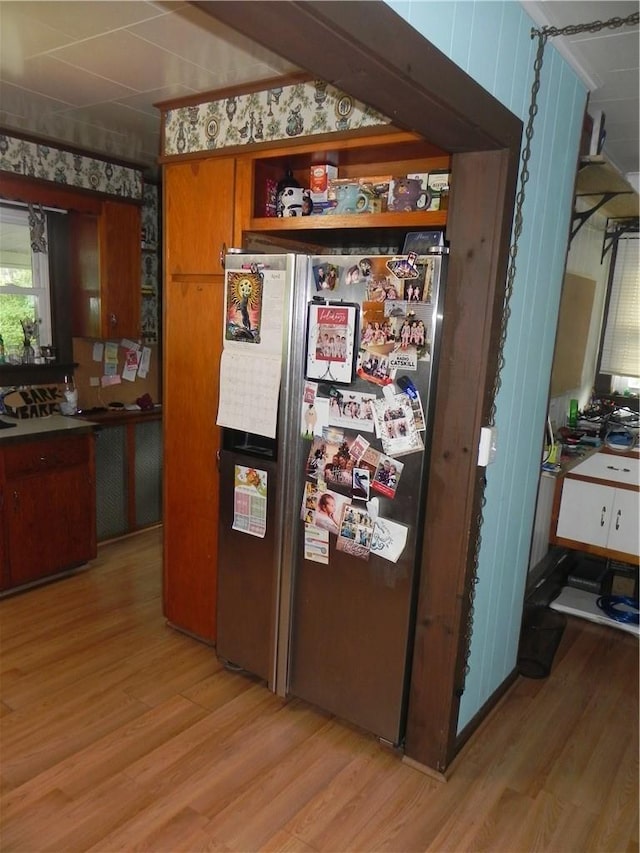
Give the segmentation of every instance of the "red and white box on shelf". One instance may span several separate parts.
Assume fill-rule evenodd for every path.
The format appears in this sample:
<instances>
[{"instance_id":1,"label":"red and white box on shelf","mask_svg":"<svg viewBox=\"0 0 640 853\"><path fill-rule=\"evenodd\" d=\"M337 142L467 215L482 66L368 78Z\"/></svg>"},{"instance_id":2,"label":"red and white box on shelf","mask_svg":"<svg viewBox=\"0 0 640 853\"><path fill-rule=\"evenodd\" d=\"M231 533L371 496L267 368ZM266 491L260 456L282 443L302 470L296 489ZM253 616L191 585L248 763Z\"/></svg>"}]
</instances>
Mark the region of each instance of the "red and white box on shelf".
<instances>
[{"instance_id":1,"label":"red and white box on shelf","mask_svg":"<svg viewBox=\"0 0 640 853\"><path fill-rule=\"evenodd\" d=\"M327 202L328 198L329 181L333 180L337 178L338 171L337 167L327 164L317 164L310 167L310 176L309 187L312 201L315 203Z\"/></svg>"}]
</instances>

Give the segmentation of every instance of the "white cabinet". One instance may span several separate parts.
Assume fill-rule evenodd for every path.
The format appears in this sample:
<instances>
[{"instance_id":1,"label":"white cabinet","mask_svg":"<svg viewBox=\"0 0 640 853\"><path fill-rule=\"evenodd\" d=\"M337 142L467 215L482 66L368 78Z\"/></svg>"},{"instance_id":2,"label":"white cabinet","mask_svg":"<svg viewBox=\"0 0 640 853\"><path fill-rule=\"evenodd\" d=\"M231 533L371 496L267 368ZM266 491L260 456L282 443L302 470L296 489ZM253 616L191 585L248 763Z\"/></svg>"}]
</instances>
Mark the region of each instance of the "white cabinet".
<instances>
[{"instance_id":1,"label":"white cabinet","mask_svg":"<svg viewBox=\"0 0 640 853\"><path fill-rule=\"evenodd\" d=\"M614 492L614 497L610 522L608 542L608 549L640 556L640 536L639 529L640 507L639 492L626 490L616 488Z\"/></svg>"},{"instance_id":2,"label":"white cabinet","mask_svg":"<svg viewBox=\"0 0 640 853\"><path fill-rule=\"evenodd\" d=\"M639 544L638 522L640 506L639 493L633 490L566 477L564 483L556 533L558 538L594 546L598 548L638 556L640 551Z\"/></svg>"},{"instance_id":3,"label":"white cabinet","mask_svg":"<svg viewBox=\"0 0 640 853\"><path fill-rule=\"evenodd\" d=\"M640 460L637 454L624 454L612 453L605 450L595 453L571 469L559 482L560 491L556 503L557 524L551 538L553 543L624 561L635 561L640 553L639 531L640 505Z\"/></svg>"}]
</instances>

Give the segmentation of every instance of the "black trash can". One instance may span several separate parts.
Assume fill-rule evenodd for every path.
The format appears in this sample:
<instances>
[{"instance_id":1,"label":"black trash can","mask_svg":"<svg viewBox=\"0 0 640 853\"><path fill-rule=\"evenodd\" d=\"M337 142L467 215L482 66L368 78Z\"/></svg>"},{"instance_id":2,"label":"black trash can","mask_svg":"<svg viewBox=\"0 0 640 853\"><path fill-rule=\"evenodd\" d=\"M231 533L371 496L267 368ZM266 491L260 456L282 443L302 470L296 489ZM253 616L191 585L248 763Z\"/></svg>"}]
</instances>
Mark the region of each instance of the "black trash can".
<instances>
[{"instance_id":1,"label":"black trash can","mask_svg":"<svg viewBox=\"0 0 640 853\"><path fill-rule=\"evenodd\" d=\"M548 677L567 622L566 615L546 607L525 608L521 632L517 664L518 673L525 677L539 679Z\"/></svg>"}]
</instances>

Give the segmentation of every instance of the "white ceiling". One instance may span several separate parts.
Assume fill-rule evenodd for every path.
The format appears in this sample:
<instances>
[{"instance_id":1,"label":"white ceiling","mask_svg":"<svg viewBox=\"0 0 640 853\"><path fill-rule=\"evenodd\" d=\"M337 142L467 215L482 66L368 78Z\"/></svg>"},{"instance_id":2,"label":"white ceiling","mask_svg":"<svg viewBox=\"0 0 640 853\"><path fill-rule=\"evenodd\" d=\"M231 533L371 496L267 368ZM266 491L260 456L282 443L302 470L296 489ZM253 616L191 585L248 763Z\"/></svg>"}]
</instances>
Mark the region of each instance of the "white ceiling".
<instances>
[{"instance_id":1,"label":"white ceiling","mask_svg":"<svg viewBox=\"0 0 640 853\"><path fill-rule=\"evenodd\" d=\"M77 2L0 0L0 125L62 140L90 150L152 165L158 156L160 117L153 103L276 76L299 70L184 2L129 0L125 2Z\"/></svg>"},{"instance_id":2,"label":"white ceiling","mask_svg":"<svg viewBox=\"0 0 640 853\"><path fill-rule=\"evenodd\" d=\"M54 139L111 156L154 166L159 150L159 114L153 103L286 74L298 69L184 2L87 0L31 2L0 0L0 125ZM569 58L592 90L591 109L605 111L607 134L605 152L623 174L638 172L638 27L626 27L599 33L553 39ZM537 24L560 26L624 17L638 10L638 3L603 0L584 2L522 2Z\"/></svg>"}]
</instances>

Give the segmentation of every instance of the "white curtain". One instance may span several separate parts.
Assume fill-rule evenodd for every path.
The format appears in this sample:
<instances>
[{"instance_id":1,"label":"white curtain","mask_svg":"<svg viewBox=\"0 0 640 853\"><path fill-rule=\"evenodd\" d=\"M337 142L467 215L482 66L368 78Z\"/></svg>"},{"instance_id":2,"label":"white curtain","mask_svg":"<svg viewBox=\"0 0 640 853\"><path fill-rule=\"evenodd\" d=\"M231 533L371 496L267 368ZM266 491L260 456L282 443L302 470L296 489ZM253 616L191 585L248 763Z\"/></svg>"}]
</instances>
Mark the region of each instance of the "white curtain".
<instances>
[{"instance_id":1,"label":"white curtain","mask_svg":"<svg viewBox=\"0 0 640 853\"><path fill-rule=\"evenodd\" d=\"M640 377L640 285L639 262L639 241L637 235L619 238L611 291L602 349L600 369L601 373L635 377Z\"/></svg>"}]
</instances>

